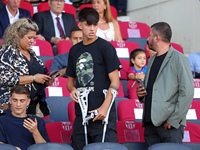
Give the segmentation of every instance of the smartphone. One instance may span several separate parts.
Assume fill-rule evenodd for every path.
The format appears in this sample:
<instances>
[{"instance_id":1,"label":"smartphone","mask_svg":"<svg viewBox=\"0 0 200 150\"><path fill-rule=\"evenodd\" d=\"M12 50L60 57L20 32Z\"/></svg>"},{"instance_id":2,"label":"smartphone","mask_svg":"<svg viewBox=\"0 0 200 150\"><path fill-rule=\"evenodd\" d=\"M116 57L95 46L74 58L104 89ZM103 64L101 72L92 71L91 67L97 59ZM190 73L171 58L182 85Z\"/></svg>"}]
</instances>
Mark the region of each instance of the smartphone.
<instances>
[{"instance_id":1,"label":"smartphone","mask_svg":"<svg viewBox=\"0 0 200 150\"><path fill-rule=\"evenodd\" d=\"M35 121L36 115L32 114L28 114L27 117L28 118L29 118L34 121Z\"/></svg>"},{"instance_id":2,"label":"smartphone","mask_svg":"<svg viewBox=\"0 0 200 150\"><path fill-rule=\"evenodd\" d=\"M48 76L52 77L54 75L57 75L55 74L59 72L60 71L55 71L49 74L51 75ZM56 77L57 77L58 76L56 76Z\"/></svg>"},{"instance_id":3,"label":"smartphone","mask_svg":"<svg viewBox=\"0 0 200 150\"><path fill-rule=\"evenodd\" d=\"M144 84L144 82L140 79L136 79L136 80L138 83L138 85L143 85L141 86L145 89L143 90L146 90Z\"/></svg>"}]
</instances>

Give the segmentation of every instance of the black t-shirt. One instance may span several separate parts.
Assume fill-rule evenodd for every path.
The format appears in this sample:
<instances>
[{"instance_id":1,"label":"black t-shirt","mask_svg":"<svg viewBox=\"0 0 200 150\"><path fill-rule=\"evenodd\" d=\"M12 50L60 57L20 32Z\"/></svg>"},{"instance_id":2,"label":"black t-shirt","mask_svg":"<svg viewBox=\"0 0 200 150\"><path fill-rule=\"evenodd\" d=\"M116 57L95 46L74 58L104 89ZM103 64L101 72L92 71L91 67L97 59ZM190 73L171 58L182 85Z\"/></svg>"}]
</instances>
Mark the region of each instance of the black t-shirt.
<instances>
[{"instance_id":1,"label":"black t-shirt","mask_svg":"<svg viewBox=\"0 0 200 150\"><path fill-rule=\"evenodd\" d=\"M37 58L33 57L30 53L30 61L28 61L28 59L24 56L25 59L28 65L29 73L29 75L34 75L39 73L40 74L44 74L44 69L39 63L36 59ZM44 88L45 88L44 84L40 84L40 83L33 82L31 85L31 95L30 97L31 99L37 95L43 96L44 94ZM33 86L34 84L34 88Z\"/></svg>"},{"instance_id":2,"label":"black t-shirt","mask_svg":"<svg viewBox=\"0 0 200 150\"><path fill-rule=\"evenodd\" d=\"M145 98L145 123L151 122L151 110L152 96L152 92L153 86L159 71L163 61L167 53L164 54L159 56L158 56L155 58L150 70L149 79L148 77L148 82L146 90L147 92L147 96Z\"/></svg>"},{"instance_id":3,"label":"black t-shirt","mask_svg":"<svg viewBox=\"0 0 200 150\"><path fill-rule=\"evenodd\" d=\"M83 42L81 42L72 47L70 50L68 62L67 75L71 77L76 78L76 88L80 91L84 91L85 89L89 89L90 91L88 98L88 111L91 110L99 108L102 104L105 98L103 91L104 89L108 89L111 83L108 74L117 69L121 69L121 65L119 60L116 54L116 51L114 47L108 42L100 38L97 39L97 40L92 43L88 45L84 45ZM76 115L81 115L80 105L76 103L75 106ZM115 111L115 104L113 104L111 110Z\"/></svg>"}]
</instances>

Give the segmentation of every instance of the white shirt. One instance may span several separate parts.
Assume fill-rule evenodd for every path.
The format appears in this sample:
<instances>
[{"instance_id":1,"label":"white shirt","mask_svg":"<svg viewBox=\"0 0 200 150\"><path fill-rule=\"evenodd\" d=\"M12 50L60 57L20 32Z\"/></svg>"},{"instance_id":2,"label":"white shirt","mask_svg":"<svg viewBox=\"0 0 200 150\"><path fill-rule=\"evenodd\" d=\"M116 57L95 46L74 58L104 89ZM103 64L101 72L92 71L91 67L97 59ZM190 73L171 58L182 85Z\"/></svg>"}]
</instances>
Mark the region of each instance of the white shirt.
<instances>
[{"instance_id":1,"label":"white shirt","mask_svg":"<svg viewBox=\"0 0 200 150\"><path fill-rule=\"evenodd\" d=\"M112 22L107 23L109 24L109 28L107 30L103 30L99 28L97 28L96 36L100 37L108 41L114 41L115 40L115 36L114 27Z\"/></svg>"},{"instance_id":2,"label":"white shirt","mask_svg":"<svg viewBox=\"0 0 200 150\"><path fill-rule=\"evenodd\" d=\"M8 19L9 17L10 24L12 24L19 19L19 14L20 16L18 8L17 10L17 14L15 16L11 16L13 15L9 12L7 5L6 4L6 8L8 15Z\"/></svg>"},{"instance_id":3,"label":"white shirt","mask_svg":"<svg viewBox=\"0 0 200 150\"><path fill-rule=\"evenodd\" d=\"M65 35L66 35L65 32L64 26L62 18L62 13L58 16L57 16L50 10L51 15L53 20L55 31L55 37L59 37L60 39L60 33L57 26L57 19L55 18L59 17L60 18L60 22L63 29Z\"/></svg>"}]
</instances>

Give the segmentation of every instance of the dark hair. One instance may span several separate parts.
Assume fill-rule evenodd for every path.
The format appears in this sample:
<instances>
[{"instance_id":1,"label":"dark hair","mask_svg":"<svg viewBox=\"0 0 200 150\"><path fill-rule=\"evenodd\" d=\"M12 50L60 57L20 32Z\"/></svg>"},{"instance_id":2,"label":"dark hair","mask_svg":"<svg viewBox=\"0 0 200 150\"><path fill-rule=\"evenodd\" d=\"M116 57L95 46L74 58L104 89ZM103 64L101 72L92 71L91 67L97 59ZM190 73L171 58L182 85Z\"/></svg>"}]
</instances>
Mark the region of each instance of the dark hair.
<instances>
[{"instance_id":1,"label":"dark hair","mask_svg":"<svg viewBox=\"0 0 200 150\"><path fill-rule=\"evenodd\" d=\"M29 99L30 97L30 95L31 93L28 87L26 87L23 85L17 85L13 87L12 86L10 93L11 97L13 93L20 94L26 94Z\"/></svg>"},{"instance_id":2,"label":"dark hair","mask_svg":"<svg viewBox=\"0 0 200 150\"><path fill-rule=\"evenodd\" d=\"M154 35L159 35L161 37L162 41L167 42L165 43L170 43L172 35L172 31L170 26L168 26L170 25L164 22L159 22L154 24L150 27L154 29L152 30Z\"/></svg>"},{"instance_id":3,"label":"dark hair","mask_svg":"<svg viewBox=\"0 0 200 150\"><path fill-rule=\"evenodd\" d=\"M79 27L75 27L73 28L72 28L70 32L70 37L72 34L72 32L77 31L82 31Z\"/></svg>"},{"instance_id":4,"label":"dark hair","mask_svg":"<svg viewBox=\"0 0 200 150\"><path fill-rule=\"evenodd\" d=\"M99 20L99 16L98 12L94 9L89 7L86 7L82 9L79 13L78 18L80 22L86 21L88 25L97 25L97 24Z\"/></svg>"},{"instance_id":5,"label":"dark hair","mask_svg":"<svg viewBox=\"0 0 200 150\"><path fill-rule=\"evenodd\" d=\"M130 66L134 66L135 65L131 62L131 58L135 60L135 57L140 53L144 53L146 55L145 51L142 49L134 49L136 50L132 50L130 54Z\"/></svg>"}]
</instances>

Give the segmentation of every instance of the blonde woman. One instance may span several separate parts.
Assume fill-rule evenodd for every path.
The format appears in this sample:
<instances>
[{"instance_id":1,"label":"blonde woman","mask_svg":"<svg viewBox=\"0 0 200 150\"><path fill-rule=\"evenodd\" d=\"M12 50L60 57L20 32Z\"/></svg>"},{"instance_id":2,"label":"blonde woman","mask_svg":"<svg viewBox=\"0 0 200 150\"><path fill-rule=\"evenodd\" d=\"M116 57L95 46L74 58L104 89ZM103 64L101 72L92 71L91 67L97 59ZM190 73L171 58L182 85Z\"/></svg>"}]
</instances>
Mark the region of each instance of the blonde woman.
<instances>
[{"instance_id":1,"label":"blonde woman","mask_svg":"<svg viewBox=\"0 0 200 150\"><path fill-rule=\"evenodd\" d=\"M29 19L19 19L14 23L6 29L4 33L2 46L0 49L0 115L8 110L9 110L9 106L10 88L16 85L26 85L31 91L31 101L28 108L27 112L31 114L36 114L36 107L38 104L41 112L40 117L47 115L50 113L45 101L45 97L44 88L48 85L53 83L54 79L45 74L44 66L42 62L30 48L30 47L34 41L38 28L37 24Z\"/></svg>"},{"instance_id":2,"label":"blonde woman","mask_svg":"<svg viewBox=\"0 0 200 150\"><path fill-rule=\"evenodd\" d=\"M118 22L112 16L110 8L109 0L92 0L92 6L99 14L99 18L98 27L96 35L108 41L122 41L122 38Z\"/></svg>"}]
</instances>

